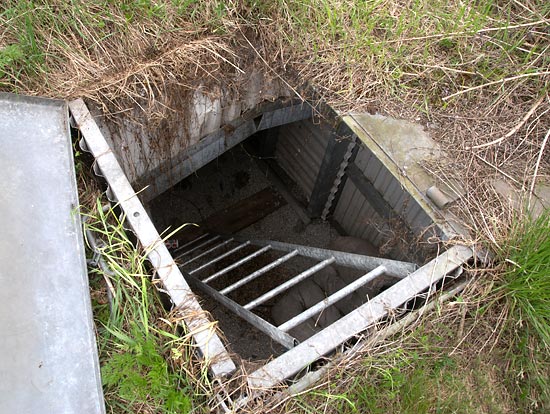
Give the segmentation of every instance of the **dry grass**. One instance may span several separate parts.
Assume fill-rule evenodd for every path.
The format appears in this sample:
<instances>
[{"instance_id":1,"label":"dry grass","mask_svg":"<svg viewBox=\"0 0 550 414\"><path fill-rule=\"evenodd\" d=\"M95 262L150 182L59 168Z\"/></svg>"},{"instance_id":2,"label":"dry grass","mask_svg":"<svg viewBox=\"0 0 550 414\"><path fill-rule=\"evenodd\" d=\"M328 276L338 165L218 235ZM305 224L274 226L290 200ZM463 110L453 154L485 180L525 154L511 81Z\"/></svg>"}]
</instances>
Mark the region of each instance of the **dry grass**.
<instances>
[{"instance_id":1,"label":"dry grass","mask_svg":"<svg viewBox=\"0 0 550 414\"><path fill-rule=\"evenodd\" d=\"M185 100L186 93L198 87L225 80L230 84L233 77L243 73L238 66L242 56L235 41L235 17L231 16L231 9L220 8L220 2L205 2L198 5L178 6L178 2L143 2L134 4L106 1L79 2L67 3L62 1L30 2L6 1L0 8L0 20L3 28L0 34L0 46L5 52L0 58L0 85L3 89L33 95L37 94L67 99L82 97L97 104L108 114L121 114L132 108L141 108L146 125L153 126L181 108L177 99ZM15 48L16 53L7 53L7 47Z\"/></svg>"}]
</instances>

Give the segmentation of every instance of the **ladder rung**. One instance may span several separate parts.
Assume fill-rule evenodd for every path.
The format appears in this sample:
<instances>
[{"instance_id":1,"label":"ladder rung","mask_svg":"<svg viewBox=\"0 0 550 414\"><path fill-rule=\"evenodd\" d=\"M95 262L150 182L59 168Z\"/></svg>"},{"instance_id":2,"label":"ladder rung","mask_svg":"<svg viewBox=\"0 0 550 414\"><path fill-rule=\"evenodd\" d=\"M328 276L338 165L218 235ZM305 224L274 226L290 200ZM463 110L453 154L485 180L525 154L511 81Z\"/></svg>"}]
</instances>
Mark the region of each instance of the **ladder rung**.
<instances>
[{"instance_id":1,"label":"ladder rung","mask_svg":"<svg viewBox=\"0 0 550 414\"><path fill-rule=\"evenodd\" d=\"M184 249L199 241L206 237L210 235L209 233L205 233L179 247L173 251L173 254L175 254Z\"/></svg>"},{"instance_id":2,"label":"ladder rung","mask_svg":"<svg viewBox=\"0 0 550 414\"><path fill-rule=\"evenodd\" d=\"M208 283L236 268L254 258L271 249L271 246L268 245L245 257L232 264L212 275L201 281L204 283Z\"/></svg>"},{"instance_id":3,"label":"ladder rung","mask_svg":"<svg viewBox=\"0 0 550 414\"><path fill-rule=\"evenodd\" d=\"M400 278L404 278L409 274L415 271L417 267L414 263L398 261L394 260L368 256L312 247L279 242L275 241L259 240L251 240L252 245L263 246L270 244L274 250L289 251L298 250L299 254L317 260L323 260L332 256L335 260L336 264L347 267L368 271L382 265L387 268L387 274L393 276Z\"/></svg>"},{"instance_id":4,"label":"ladder rung","mask_svg":"<svg viewBox=\"0 0 550 414\"><path fill-rule=\"evenodd\" d=\"M340 300L349 295L362 286L385 273L387 270L384 266L380 266L364 275L358 279L309 308L277 327L286 332L319 313Z\"/></svg>"},{"instance_id":5,"label":"ladder rung","mask_svg":"<svg viewBox=\"0 0 550 414\"><path fill-rule=\"evenodd\" d=\"M193 270L189 272L188 273L192 275L193 274L219 261L228 256L249 245L251 245L249 241L246 242L241 244L221 255L216 257L210 261Z\"/></svg>"},{"instance_id":6,"label":"ladder rung","mask_svg":"<svg viewBox=\"0 0 550 414\"><path fill-rule=\"evenodd\" d=\"M200 244L185 252L180 254L174 258L174 260L178 260L185 256L186 256L199 249L203 247L220 238L220 236L215 236Z\"/></svg>"},{"instance_id":7,"label":"ladder rung","mask_svg":"<svg viewBox=\"0 0 550 414\"><path fill-rule=\"evenodd\" d=\"M317 272L321 270L334 262L336 260L333 258L329 258L308 269L291 279L275 288L271 290L245 305L244 308L249 310L268 300L304 280L308 277Z\"/></svg>"},{"instance_id":8,"label":"ladder rung","mask_svg":"<svg viewBox=\"0 0 550 414\"><path fill-rule=\"evenodd\" d=\"M220 293L225 295L244 285L269 271L283 263L287 261L299 253L295 250L291 252L256 271L240 280L225 288L220 291Z\"/></svg>"},{"instance_id":9,"label":"ladder rung","mask_svg":"<svg viewBox=\"0 0 550 414\"><path fill-rule=\"evenodd\" d=\"M185 262L180 264L179 266L186 266L207 255L223 247L230 243L235 239L231 238L229 239L224 241L207 250L200 254Z\"/></svg>"}]
</instances>

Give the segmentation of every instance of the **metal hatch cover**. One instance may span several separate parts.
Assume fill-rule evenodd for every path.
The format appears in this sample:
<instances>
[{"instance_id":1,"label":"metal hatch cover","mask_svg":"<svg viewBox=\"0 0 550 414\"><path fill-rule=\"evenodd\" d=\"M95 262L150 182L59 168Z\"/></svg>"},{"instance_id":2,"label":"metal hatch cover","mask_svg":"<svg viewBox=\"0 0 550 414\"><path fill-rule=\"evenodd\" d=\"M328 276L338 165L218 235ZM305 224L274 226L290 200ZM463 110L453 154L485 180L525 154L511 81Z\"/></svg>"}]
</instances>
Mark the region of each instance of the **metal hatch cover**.
<instances>
[{"instance_id":1,"label":"metal hatch cover","mask_svg":"<svg viewBox=\"0 0 550 414\"><path fill-rule=\"evenodd\" d=\"M0 272L0 413L105 413L92 316L80 218L78 212L78 199L68 120L67 104L62 101L0 93L0 162L2 178L0 185L0 258L2 265Z\"/></svg>"}]
</instances>

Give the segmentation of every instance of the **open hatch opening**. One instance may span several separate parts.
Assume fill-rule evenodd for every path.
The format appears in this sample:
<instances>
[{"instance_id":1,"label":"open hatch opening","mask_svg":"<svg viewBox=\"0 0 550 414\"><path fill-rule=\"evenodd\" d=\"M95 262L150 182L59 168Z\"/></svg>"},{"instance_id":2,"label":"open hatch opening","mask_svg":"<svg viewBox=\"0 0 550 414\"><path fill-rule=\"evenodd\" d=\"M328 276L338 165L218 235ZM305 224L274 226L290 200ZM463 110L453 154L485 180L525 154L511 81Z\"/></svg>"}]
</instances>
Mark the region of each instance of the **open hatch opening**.
<instances>
[{"instance_id":1,"label":"open hatch opening","mask_svg":"<svg viewBox=\"0 0 550 414\"><path fill-rule=\"evenodd\" d=\"M420 164L427 158L439 155L440 150L419 126L378 115L358 114L341 117L329 108L322 115L304 102L286 100L259 107L216 129L209 125L209 133L193 143L183 140L180 145L167 146L168 154L154 153L151 138L142 134L140 148L135 134L98 127L81 101L71 102L71 111L95 160L97 169L106 179L114 199L118 200L141 245L154 247L148 256L174 306L187 306L189 284L203 307L215 317L226 339L222 344L216 335L196 329L202 354L227 356L226 348L240 355L240 362L251 365L247 379L250 389L270 387L294 376L378 323L420 305L447 281L453 281L461 272L461 265L473 257L473 250L456 245L446 250L441 242L460 234L443 207L453 200L449 192L441 191ZM229 360L212 359L214 376L227 375L235 368ZM130 151L120 151L117 139L128 144ZM135 189L145 188L137 196L125 174L130 174ZM189 312L185 322L198 327ZM158 243L177 228L165 243ZM146 212L141 203L148 203Z\"/></svg>"},{"instance_id":2,"label":"open hatch opening","mask_svg":"<svg viewBox=\"0 0 550 414\"><path fill-rule=\"evenodd\" d=\"M417 244L415 236L389 207L381 214L377 214L364 196L356 194L338 204L341 194L333 194L333 206L324 205L318 211L324 218L314 216L312 204L319 196L313 192L334 133L325 123L307 119L258 132L197 170L149 203L149 210L157 229L180 229L169 241L174 259L201 299L201 304L217 321L226 338L229 349L249 361L266 360L280 355L298 343L311 337L399 281L425 261L422 249L409 247ZM342 265L336 262L329 252L319 255L315 248L326 249L369 257L399 260L374 262L371 267ZM345 157L334 162L337 171L348 168L351 162L361 176L362 171L354 164L362 144L349 137L337 143L347 145ZM245 323L241 317L249 312L255 315ZM401 270L381 268L386 262ZM282 337L273 331L282 328L287 335ZM343 225L348 225L354 233L348 233ZM329 193L333 188L317 189ZM396 222L401 225L397 233Z\"/></svg>"}]
</instances>

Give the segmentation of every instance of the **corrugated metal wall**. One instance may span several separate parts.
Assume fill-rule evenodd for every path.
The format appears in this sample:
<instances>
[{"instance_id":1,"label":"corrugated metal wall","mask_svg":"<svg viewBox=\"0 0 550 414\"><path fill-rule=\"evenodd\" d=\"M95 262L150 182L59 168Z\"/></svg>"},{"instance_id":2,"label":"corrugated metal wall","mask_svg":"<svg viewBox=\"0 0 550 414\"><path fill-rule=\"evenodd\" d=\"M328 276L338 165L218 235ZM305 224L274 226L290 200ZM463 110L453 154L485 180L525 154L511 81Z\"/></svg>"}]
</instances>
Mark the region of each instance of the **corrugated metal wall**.
<instances>
[{"instance_id":1,"label":"corrugated metal wall","mask_svg":"<svg viewBox=\"0 0 550 414\"><path fill-rule=\"evenodd\" d=\"M392 242L410 229L418 236L434 222L409 193L401 185L399 181L383 164L364 143L358 141L358 151L354 163L387 203L390 212L383 218L349 177L345 179L340 196L334 208L333 219L338 222L347 234L365 239L379 247ZM309 201L312 193L332 130L315 123L310 119L281 126L279 134L275 154L278 163L285 171L300 187ZM399 259L399 251L392 251L392 256ZM403 221L409 228L403 228ZM389 214L390 220L386 219Z\"/></svg>"},{"instance_id":2,"label":"corrugated metal wall","mask_svg":"<svg viewBox=\"0 0 550 414\"><path fill-rule=\"evenodd\" d=\"M322 162L331 132L330 128L325 128L310 119L305 120L285 125L280 128L275 154L278 163L291 178L300 186L309 201Z\"/></svg>"},{"instance_id":3,"label":"corrugated metal wall","mask_svg":"<svg viewBox=\"0 0 550 414\"><path fill-rule=\"evenodd\" d=\"M393 217L400 216L413 232L418 235L433 223L428 215L407 191L403 189L398 180L366 146L361 143L356 157L355 163L382 196L391 208ZM351 180L347 179L338 202L334 211L334 219L351 235L369 240L378 247L388 241L393 235L393 230L387 222L378 214Z\"/></svg>"}]
</instances>

